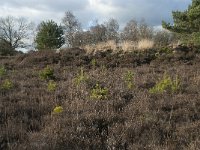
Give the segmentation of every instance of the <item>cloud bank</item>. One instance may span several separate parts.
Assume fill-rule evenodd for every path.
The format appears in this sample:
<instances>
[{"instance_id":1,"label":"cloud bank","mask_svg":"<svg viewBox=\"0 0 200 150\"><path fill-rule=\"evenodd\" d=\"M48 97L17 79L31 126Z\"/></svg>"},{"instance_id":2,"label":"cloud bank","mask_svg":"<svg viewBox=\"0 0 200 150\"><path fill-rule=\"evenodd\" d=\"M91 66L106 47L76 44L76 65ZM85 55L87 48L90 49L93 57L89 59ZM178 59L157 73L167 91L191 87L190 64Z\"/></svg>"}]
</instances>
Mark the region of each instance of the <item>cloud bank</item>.
<instances>
[{"instance_id":1,"label":"cloud bank","mask_svg":"<svg viewBox=\"0 0 200 150\"><path fill-rule=\"evenodd\" d=\"M83 27L88 27L89 22L93 20L98 19L100 23L110 18L114 18L117 19L120 25L124 26L129 20L134 19L138 20L145 19L148 24L155 26L159 26L162 20L169 21L167 22L172 22L172 18L171 13L174 10L185 10L191 2L191 0L147 0L55 0L43 0L39 1L35 0L1 0L0 5L0 17L9 15L17 17L24 17L28 18L37 24L42 21L51 19L59 23L60 23L65 11L71 10L79 20L82 23Z\"/></svg>"}]
</instances>

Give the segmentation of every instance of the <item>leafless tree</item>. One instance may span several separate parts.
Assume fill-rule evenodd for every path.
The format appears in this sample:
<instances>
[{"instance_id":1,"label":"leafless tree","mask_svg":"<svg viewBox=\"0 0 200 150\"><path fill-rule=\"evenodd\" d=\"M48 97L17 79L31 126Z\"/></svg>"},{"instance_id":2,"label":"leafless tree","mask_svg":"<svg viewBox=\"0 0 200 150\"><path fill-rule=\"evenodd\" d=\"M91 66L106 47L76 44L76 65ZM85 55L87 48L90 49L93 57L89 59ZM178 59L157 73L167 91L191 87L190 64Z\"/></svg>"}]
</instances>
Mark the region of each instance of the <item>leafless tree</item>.
<instances>
[{"instance_id":1,"label":"leafless tree","mask_svg":"<svg viewBox=\"0 0 200 150\"><path fill-rule=\"evenodd\" d=\"M155 42L155 45L159 47L163 46L167 46L173 43L173 42L177 42L177 39L176 34L173 33L166 30L158 30L156 31L155 32L153 38Z\"/></svg>"},{"instance_id":2,"label":"leafless tree","mask_svg":"<svg viewBox=\"0 0 200 150\"><path fill-rule=\"evenodd\" d=\"M106 36L107 40L113 40L117 41L118 39L118 35L119 25L117 21L118 20L116 20L112 18L110 19L106 22L105 21L106 32Z\"/></svg>"},{"instance_id":3,"label":"leafless tree","mask_svg":"<svg viewBox=\"0 0 200 150\"><path fill-rule=\"evenodd\" d=\"M92 35L91 31L87 30L89 31L82 32L82 45L94 44L93 43L93 33Z\"/></svg>"},{"instance_id":4,"label":"leafless tree","mask_svg":"<svg viewBox=\"0 0 200 150\"><path fill-rule=\"evenodd\" d=\"M93 38L92 43L95 44L99 42L105 42L106 40L106 27L102 24L97 24L97 25L90 27L90 31L92 35Z\"/></svg>"},{"instance_id":5,"label":"leafless tree","mask_svg":"<svg viewBox=\"0 0 200 150\"><path fill-rule=\"evenodd\" d=\"M64 24L64 28L66 33L65 32L66 42L68 45L72 47L75 46L76 41L75 43L75 41L76 33L81 31L81 25L77 18L76 18L72 12L68 11L66 13L65 11L65 16L63 17L62 22Z\"/></svg>"},{"instance_id":6,"label":"leafless tree","mask_svg":"<svg viewBox=\"0 0 200 150\"><path fill-rule=\"evenodd\" d=\"M121 38L122 40L137 41L138 39L138 33L139 35L138 30L138 25L137 21L136 21L132 19L132 20L129 21L124 28L122 34L121 33Z\"/></svg>"},{"instance_id":7,"label":"leafless tree","mask_svg":"<svg viewBox=\"0 0 200 150\"><path fill-rule=\"evenodd\" d=\"M145 21L146 20L142 19L138 27L139 29L139 38L142 39L152 39L153 38L153 34L154 30L153 32L153 27L149 26Z\"/></svg>"},{"instance_id":8,"label":"leafless tree","mask_svg":"<svg viewBox=\"0 0 200 150\"><path fill-rule=\"evenodd\" d=\"M0 18L0 39L4 42L8 44L6 45L10 45L10 49L11 47L14 51L15 48L22 47L24 46L24 40L28 38L29 36L30 31L33 29L33 23L27 21L26 19L22 18L16 18L9 16L5 18Z\"/></svg>"}]
</instances>

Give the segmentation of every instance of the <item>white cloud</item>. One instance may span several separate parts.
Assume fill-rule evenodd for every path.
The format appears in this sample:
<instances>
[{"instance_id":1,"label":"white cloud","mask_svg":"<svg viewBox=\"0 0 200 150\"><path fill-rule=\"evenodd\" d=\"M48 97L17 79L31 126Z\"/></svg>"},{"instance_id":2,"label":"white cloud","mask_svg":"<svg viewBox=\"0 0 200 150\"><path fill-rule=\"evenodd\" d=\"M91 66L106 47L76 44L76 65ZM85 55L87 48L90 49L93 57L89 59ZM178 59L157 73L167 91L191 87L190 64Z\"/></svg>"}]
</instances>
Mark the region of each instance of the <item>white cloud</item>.
<instances>
[{"instance_id":1,"label":"white cloud","mask_svg":"<svg viewBox=\"0 0 200 150\"><path fill-rule=\"evenodd\" d=\"M52 19L57 22L61 22L62 17L64 16L64 12L69 10L74 12L74 13L83 25L85 28L91 20L97 19L101 22L111 17L117 19L122 26L131 19L135 19L139 20L143 18L151 25L160 25L162 20L172 21L171 12L173 10L183 10L187 8L188 4L190 4L192 0L170 0L172 1L164 0L43 0L39 1L35 0L1 0L0 5L0 17L9 15L19 17L19 16L26 17L35 22L39 23L40 21Z\"/></svg>"},{"instance_id":2,"label":"white cloud","mask_svg":"<svg viewBox=\"0 0 200 150\"><path fill-rule=\"evenodd\" d=\"M106 1L106 3L100 0L89 0L89 8L100 15L105 16L107 16L109 13L109 15L113 13L117 13L115 12L119 11L118 8L113 5L112 4L112 3L108 1L107 3Z\"/></svg>"}]
</instances>

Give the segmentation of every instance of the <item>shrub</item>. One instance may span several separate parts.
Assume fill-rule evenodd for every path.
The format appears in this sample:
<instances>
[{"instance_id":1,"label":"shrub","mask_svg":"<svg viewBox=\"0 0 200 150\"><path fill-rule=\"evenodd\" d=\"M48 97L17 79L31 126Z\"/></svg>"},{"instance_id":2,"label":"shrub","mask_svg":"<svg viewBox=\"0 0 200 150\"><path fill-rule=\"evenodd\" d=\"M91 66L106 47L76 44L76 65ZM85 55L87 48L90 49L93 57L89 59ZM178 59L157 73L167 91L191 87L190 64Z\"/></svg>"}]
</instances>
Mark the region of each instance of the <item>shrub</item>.
<instances>
[{"instance_id":1,"label":"shrub","mask_svg":"<svg viewBox=\"0 0 200 150\"><path fill-rule=\"evenodd\" d=\"M174 80L171 79L171 77L165 74L164 73L163 79L157 83L154 87L149 90L150 93L162 93L166 91L172 92L172 93L180 89L180 82L177 76L176 75L176 79Z\"/></svg>"},{"instance_id":2,"label":"shrub","mask_svg":"<svg viewBox=\"0 0 200 150\"><path fill-rule=\"evenodd\" d=\"M0 66L0 77L4 76L6 74L6 70L4 66Z\"/></svg>"},{"instance_id":3,"label":"shrub","mask_svg":"<svg viewBox=\"0 0 200 150\"><path fill-rule=\"evenodd\" d=\"M53 79L55 79L54 74L54 70L48 66L47 67L43 69L40 73L40 78L44 80Z\"/></svg>"},{"instance_id":4,"label":"shrub","mask_svg":"<svg viewBox=\"0 0 200 150\"><path fill-rule=\"evenodd\" d=\"M53 114L58 114L63 112L63 107L61 106L56 106L53 111Z\"/></svg>"},{"instance_id":5,"label":"shrub","mask_svg":"<svg viewBox=\"0 0 200 150\"><path fill-rule=\"evenodd\" d=\"M108 94L108 89L106 88L99 87L101 86L98 84L96 84L95 89L94 87L91 91L91 96L89 96L93 99L97 99L98 100L102 99L106 99Z\"/></svg>"},{"instance_id":6,"label":"shrub","mask_svg":"<svg viewBox=\"0 0 200 150\"><path fill-rule=\"evenodd\" d=\"M9 79L5 79L7 80L4 80L1 86L1 89L5 90L9 90L9 89L13 88L14 85L13 84Z\"/></svg>"},{"instance_id":7,"label":"shrub","mask_svg":"<svg viewBox=\"0 0 200 150\"><path fill-rule=\"evenodd\" d=\"M95 68L97 64L97 60L95 58L91 60L91 65L92 63L93 68Z\"/></svg>"},{"instance_id":8,"label":"shrub","mask_svg":"<svg viewBox=\"0 0 200 150\"><path fill-rule=\"evenodd\" d=\"M173 53L173 49L172 49L168 47L164 47L160 49L159 52L162 53L169 54Z\"/></svg>"},{"instance_id":9,"label":"shrub","mask_svg":"<svg viewBox=\"0 0 200 150\"><path fill-rule=\"evenodd\" d=\"M83 70L82 66L79 74L77 74L77 75L74 79L75 84L78 86L83 82L87 80L87 77Z\"/></svg>"},{"instance_id":10,"label":"shrub","mask_svg":"<svg viewBox=\"0 0 200 150\"><path fill-rule=\"evenodd\" d=\"M57 86L56 82L55 82L51 80L48 82L48 83L47 87L48 91L55 91L55 90Z\"/></svg>"},{"instance_id":11,"label":"shrub","mask_svg":"<svg viewBox=\"0 0 200 150\"><path fill-rule=\"evenodd\" d=\"M134 85L133 82L134 73L131 71L127 71L124 75L124 80L128 88L128 89L132 89Z\"/></svg>"}]
</instances>

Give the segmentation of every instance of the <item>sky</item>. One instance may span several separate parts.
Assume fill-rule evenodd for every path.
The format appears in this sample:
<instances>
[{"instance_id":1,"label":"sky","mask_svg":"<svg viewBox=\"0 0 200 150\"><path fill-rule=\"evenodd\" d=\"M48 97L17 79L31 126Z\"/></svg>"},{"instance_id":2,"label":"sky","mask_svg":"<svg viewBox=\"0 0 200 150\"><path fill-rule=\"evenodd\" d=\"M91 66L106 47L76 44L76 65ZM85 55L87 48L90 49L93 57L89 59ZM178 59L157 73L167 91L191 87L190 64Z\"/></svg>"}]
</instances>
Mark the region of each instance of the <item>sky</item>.
<instances>
[{"instance_id":1,"label":"sky","mask_svg":"<svg viewBox=\"0 0 200 150\"><path fill-rule=\"evenodd\" d=\"M100 23L104 22L110 18L116 19L119 23L122 28L128 21L132 19L139 21L144 18L149 25L156 26L160 26L163 19L168 22L172 22L172 18L171 13L174 10L185 10L191 2L191 0L0 0L0 17L10 16L19 17L24 17L31 21L35 22L36 25L43 21L49 20L51 19L57 22L57 23L61 23L62 17L63 19L65 11L71 11L77 18L81 23L84 28L88 28L90 24L96 20Z\"/></svg>"}]
</instances>

